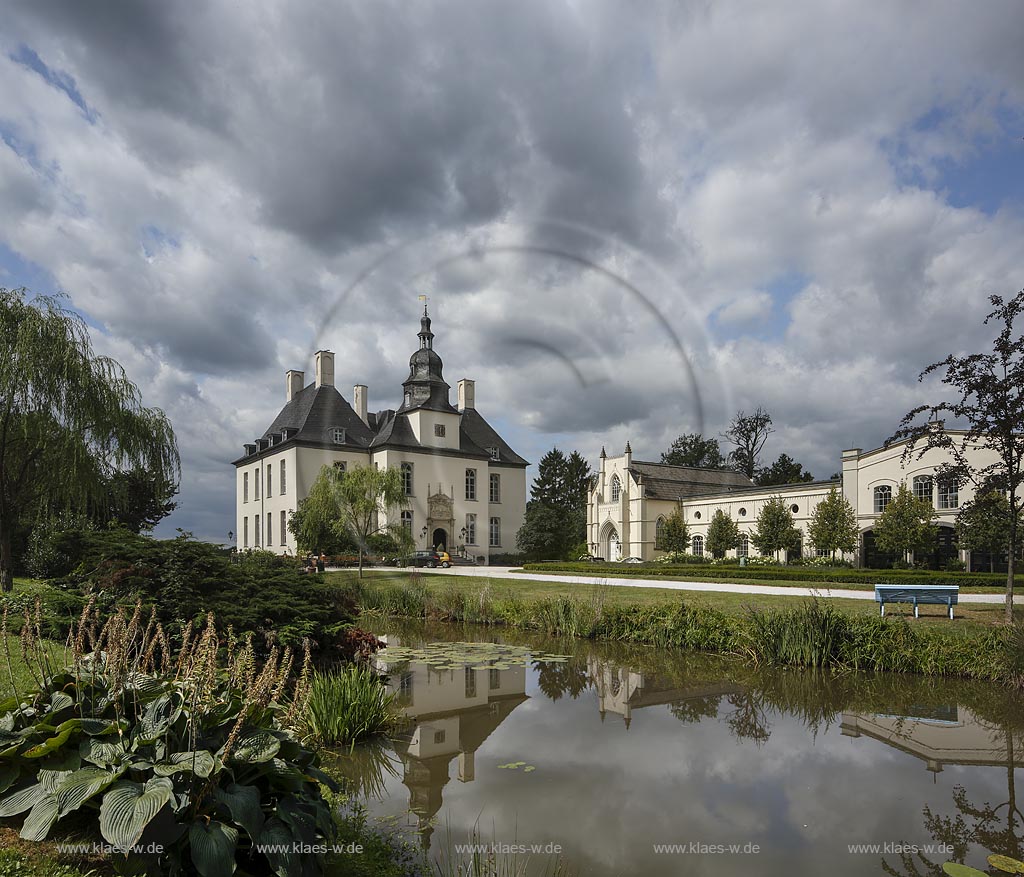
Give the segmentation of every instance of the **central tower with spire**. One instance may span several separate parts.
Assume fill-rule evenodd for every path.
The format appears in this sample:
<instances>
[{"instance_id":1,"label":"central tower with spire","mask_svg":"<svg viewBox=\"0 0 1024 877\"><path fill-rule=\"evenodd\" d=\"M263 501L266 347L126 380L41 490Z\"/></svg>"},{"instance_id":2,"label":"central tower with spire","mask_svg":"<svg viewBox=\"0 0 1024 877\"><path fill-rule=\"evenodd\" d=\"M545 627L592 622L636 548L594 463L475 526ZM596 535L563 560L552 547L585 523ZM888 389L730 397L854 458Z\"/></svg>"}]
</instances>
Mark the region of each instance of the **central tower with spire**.
<instances>
[{"instance_id":1,"label":"central tower with spire","mask_svg":"<svg viewBox=\"0 0 1024 877\"><path fill-rule=\"evenodd\" d=\"M403 403L398 411L405 412L421 409L451 413L458 413L449 400L450 387L443 378L443 362L433 348L434 335L431 329L431 321L425 301L419 334L419 347L410 358L410 375L403 384Z\"/></svg>"}]
</instances>

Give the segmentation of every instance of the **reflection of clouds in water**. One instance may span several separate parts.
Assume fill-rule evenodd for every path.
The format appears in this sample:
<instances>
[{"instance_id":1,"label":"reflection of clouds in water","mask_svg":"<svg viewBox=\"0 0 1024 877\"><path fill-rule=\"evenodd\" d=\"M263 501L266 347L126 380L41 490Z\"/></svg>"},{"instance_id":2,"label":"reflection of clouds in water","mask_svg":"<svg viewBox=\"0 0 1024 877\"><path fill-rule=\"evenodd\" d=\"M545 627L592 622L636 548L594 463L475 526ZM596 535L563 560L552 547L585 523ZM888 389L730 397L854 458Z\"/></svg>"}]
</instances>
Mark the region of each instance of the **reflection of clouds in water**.
<instances>
[{"instance_id":1,"label":"reflection of clouds in water","mask_svg":"<svg viewBox=\"0 0 1024 877\"><path fill-rule=\"evenodd\" d=\"M930 844L920 813L926 803L941 813L949 810L954 782L967 784L974 799L998 798L1005 770L950 768L933 779L920 760L875 739L842 737L838 718L815 736L797 717L768 709L771 736L761 745L738 741L725 724L730 705L723 699L717 718L681 723L664 703L633 709L628 730L621 716L609 711L601 722L596 691L589 689L576 699L565 695L553 702L543 695L531 670L526 687L531 696L497 726L476 753L474 782L445 784L439 820L456 831L468 830L479 820L498 841L561 842L570 861L584 873L680 874L678 857L652 855L652 843L760 843L762 851L755 860L746 855L686 859L686 873L859 874L878 871L878 857L847 855L847 843L895 841ZM408 789L391 780L388 811L400 812L408 799ZM537 766L529 776L497 769L497 765L519 758Z\"/></svg>"}]
</instances>

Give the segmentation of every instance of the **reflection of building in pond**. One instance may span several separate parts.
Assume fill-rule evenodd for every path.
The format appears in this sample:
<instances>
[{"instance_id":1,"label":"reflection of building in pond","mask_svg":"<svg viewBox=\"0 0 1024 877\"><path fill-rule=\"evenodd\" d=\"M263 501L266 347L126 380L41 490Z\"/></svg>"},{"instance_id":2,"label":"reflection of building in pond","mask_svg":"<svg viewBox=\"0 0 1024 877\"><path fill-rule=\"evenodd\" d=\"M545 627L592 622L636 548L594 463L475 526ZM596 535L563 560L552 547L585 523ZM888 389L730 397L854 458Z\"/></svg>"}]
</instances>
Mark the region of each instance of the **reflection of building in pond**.
<instances>
[{"instance_id":1,"label":"reflection of building in pond","mask_svg":"<svg viewBox=\"0 0 1024 877\"><path fill-rule=\"evenodd\" d=\"M960 705L913 708L913 715L894 715L859 713L843 713L841 734L851 737L869 736L922 760L929 771L940 772L945 764L980 766L1014 766L1014 755L1024 743L1024 735L1011 732L978 716Z\"/></svg>"},{"instance_id":2,"label":"reflection of building in pond","mask_svg":"<svg viewBox=\"0 0 1024 877\"><path fill-rule=\"evenodd\" d=\"M403 669L394 668L387 687L398 694L403 713L414 721L404 734L394 741L394 747L403 764L403 782L410 791L410 811L416 815L423 846L429 848L434 818L442 806L442 790L449 780L451 761L457 758L457 778L461 783L474 780L475 753L489 736L519 704L527 700L525 665L513 665L506 669L475 669L471 667L439 670L423 663L412 662Z\"/></svg>"},{"instance_id":3,"label":"reflection of building in pond","mask_svg":"<svg viewBox=\"0 0 1024 877\"><path fill-rule=\"evenodd\" d=\"M633 710L649 706L674 704L689 700L707 698L719 698L738 693L742 690L740 686L726 681L699 683L684 687L679 687L662 678L652 677L619 665L591 657L588 661L588 673L597 693L600 713L603 722L606 712L622 715L627 729L630 724Z\"/></svg>"}]
</instances>

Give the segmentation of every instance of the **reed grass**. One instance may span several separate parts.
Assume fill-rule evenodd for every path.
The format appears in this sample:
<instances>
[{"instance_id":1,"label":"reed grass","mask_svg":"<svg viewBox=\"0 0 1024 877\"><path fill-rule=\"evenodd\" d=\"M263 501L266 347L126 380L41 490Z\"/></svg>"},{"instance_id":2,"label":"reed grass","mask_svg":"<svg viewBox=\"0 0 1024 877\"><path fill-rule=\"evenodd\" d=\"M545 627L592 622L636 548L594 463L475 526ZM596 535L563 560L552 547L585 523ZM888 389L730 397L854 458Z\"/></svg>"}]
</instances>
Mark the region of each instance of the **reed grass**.
<instances>
[{"instance_id":1,"label":"reed grass","mask_svg":"<svg viewBox=\"0 0 1024 877\"><path fill-rule=\"evenodd\" d=\"M742 656L755 665L833 668L976 678L1005 682L1024 689L1024 623L1011 626L922 625L897 616L881 617L844 611L829 601L811 599L791 609L757 608L738 613L687 604L680 600L655 604L605 604L605 589L595 588L588 598L564 595L528 600L512 591L494 592L489 586L475 591L449 584L443 591L432 591L419 582L406 586L392 582L367 589L368 611L403 617L507 626L557 636L618 641Z\"/></svg>"},{"instance_id":2,"label":"reed grass","mask_svg":"<svg viewBox=\"0 0 1024 877\"><path fill-rule=\"evenodd\" d=\"M387 691L380 677L373 669L363 665L353 665L339 670L324 672L314 671L305 711L301 720L303 735L308 741L325 746L348 746L386 732L396 724L398 715L395 705L396 695Z\"/></svg>"}]
</instances>

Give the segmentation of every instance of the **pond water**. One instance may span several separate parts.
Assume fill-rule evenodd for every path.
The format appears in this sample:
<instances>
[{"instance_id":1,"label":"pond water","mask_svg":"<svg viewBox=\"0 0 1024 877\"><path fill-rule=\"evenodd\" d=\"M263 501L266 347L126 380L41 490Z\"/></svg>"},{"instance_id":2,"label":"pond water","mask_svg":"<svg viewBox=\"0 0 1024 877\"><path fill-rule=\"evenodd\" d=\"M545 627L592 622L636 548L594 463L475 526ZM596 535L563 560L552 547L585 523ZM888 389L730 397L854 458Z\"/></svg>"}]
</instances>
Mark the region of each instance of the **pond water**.
<instances>
[{"instance_id":1,"label":"pond water","mask_svg":"<svg viewBox=\"0 0 1024 877\"><path fill-rule=\"evenodd\" d=\"M448 643L389 664L389 686L397 692L410 725L390 745L358 751L346 769L362 783L372 815L404 830L435 854L471 838L475 827L481 842L532 846L531 868L543 873L557 844L569 871L582 874L739 874L750 875L941 874L941 863L954 858L982 868L991 851L1021 858L1024 820L1015 799L1015 771L1024 749L1024 712L1018 699L1000 687L963 681L855 674L824 675L798 671L758 673L730 659L579 641L558 641L484 628L398 626L379 631L394 649ZM462 661L453 641L508 643L510 650L476 649Z\"/></svg>"}]
</instances>

